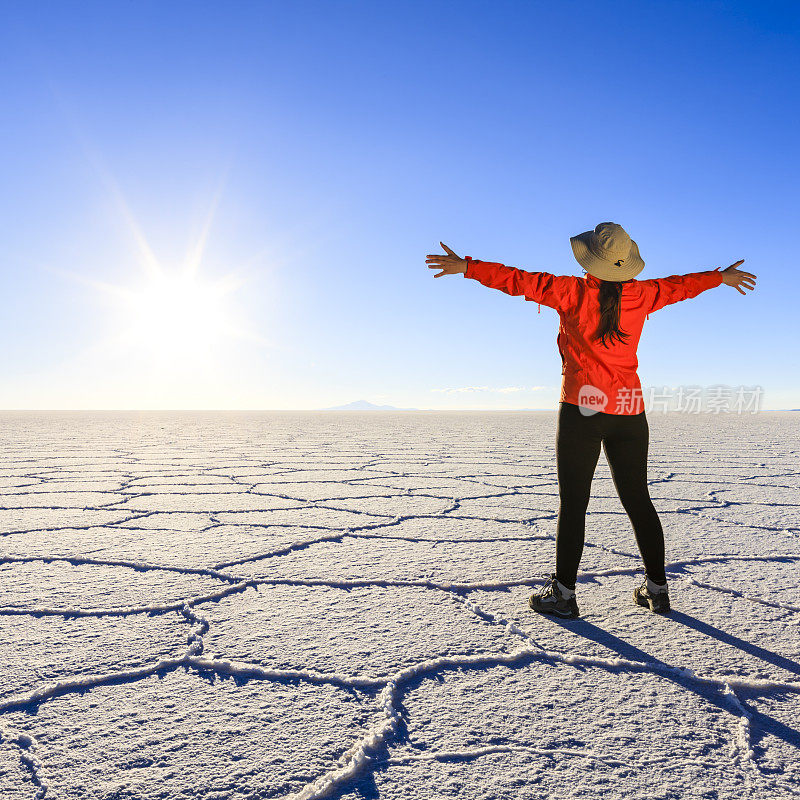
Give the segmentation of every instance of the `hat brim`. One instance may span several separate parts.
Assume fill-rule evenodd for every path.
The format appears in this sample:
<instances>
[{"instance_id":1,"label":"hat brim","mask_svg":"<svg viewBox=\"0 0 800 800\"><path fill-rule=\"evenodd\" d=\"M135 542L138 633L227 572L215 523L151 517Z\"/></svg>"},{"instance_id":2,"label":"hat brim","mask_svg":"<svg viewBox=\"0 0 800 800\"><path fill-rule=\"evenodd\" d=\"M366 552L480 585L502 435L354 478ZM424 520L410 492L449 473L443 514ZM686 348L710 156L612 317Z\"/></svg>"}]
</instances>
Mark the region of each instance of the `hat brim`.
<instances>
[{"instance_id":1,"label":"hat brim","mask_svg":"<svg viewBox=\"0 0 800 800\"><path fill-rule=\"evenodd\" d=\"M588 231L569 238L576 261L589 273L600 280L615 281L626 281L638 275L643 269L645 264L640 255L636 242L631 239L631 251L622 266L617 266L612 262L601 259L594 255L589 248L588 242L594 235L594 231Z\"/></svg>"}]
</instances>

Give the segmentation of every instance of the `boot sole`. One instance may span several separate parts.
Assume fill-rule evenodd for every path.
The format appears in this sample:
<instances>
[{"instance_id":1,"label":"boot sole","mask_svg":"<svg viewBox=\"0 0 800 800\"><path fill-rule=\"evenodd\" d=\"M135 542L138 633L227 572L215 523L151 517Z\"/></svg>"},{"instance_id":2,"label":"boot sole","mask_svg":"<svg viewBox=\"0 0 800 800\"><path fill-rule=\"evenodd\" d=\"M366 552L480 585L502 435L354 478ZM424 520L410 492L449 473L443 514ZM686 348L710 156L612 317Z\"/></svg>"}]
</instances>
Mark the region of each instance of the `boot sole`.
<instances>
[{"instance_id":1,"label":"boot sole","mask_svg":"<svg viewBox=\"0 0 800 800\"><path fill-rule=\"evenodd\" d=\"M570 612L568 613L562 613L554 609L545 609L536 606L529 600L528 604L530 609L538 613L555 616L564 619L575 619L581 615Z\"/></svg>"},{"instance_id":2,"label":"boot sole","mask_svg":"<svg viewBox=\"0 0 800 800\"><path fill-rule=\"evenodd\" d=\"M648 608L651 612L662 615L670 614L671 608L669 604L657 610L652 602L653 601L647 598L642 598L635 590L633 596L636 604L645 608Z\"/></svg>"}]
</instances>

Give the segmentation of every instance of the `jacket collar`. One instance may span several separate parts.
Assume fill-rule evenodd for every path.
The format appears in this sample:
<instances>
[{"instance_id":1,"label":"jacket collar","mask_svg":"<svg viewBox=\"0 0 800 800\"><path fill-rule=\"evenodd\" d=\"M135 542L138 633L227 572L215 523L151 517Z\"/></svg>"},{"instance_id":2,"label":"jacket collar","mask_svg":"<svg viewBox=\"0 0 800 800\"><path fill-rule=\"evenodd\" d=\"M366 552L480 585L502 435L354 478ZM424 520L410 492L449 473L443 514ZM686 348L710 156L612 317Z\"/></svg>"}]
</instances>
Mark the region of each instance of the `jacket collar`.
<instances>
[{"instance_id":1,"label":"jacket collar","mask_svg":"<svg viewBox=\"0 0 800 800\"><path fill-rule=\"evenodd\" d=\"M591 287L599 288L601 284L601 281L593 275L587 272L584 275L584 279L588 285L593 286ZM632 278L627 281L622 282L624 283L631 283L636 281Z\"/></svg>"}]
</instances>

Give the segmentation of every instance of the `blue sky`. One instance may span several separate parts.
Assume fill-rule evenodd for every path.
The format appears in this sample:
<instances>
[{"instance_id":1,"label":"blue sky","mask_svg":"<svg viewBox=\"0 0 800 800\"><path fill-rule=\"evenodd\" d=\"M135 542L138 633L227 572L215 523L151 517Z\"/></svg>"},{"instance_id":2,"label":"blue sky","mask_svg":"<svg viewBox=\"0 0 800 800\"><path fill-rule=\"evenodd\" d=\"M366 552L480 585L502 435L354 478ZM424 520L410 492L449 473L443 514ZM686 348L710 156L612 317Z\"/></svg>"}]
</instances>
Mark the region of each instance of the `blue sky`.
<instances>
[{"instance_id":1,"label":"blue sky","mask_svg":"<svg viewBox=\"0 0 800 800\"><path fill-rule=\"evenodd\" d=\"M603 221L621 222L639 244L649 278L726 266L742 257L759 285L747 298L724 286L656 313L646 325L638 355L643 385L760 385L768 408L800 408L797 266L800 13L795 3L671 2L427 2L75 2L1 3L0 74L4 192L0 193L0 288L3 294L0 408L319 408L356 400L424 408L555 408L560 380L556 312L457 277L434 279L424 260L441 239L462 255L563 274L580 274L568 238Z\"/></svg>"}]
</instances>

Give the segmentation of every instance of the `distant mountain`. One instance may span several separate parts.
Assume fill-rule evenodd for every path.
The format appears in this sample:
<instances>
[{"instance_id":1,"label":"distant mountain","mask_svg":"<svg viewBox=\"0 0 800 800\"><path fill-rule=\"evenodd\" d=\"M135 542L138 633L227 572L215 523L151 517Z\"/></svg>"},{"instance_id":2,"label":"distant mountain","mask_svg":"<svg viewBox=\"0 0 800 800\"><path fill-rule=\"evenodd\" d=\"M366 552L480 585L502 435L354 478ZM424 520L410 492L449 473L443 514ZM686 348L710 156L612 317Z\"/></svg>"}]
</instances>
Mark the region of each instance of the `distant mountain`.
<instances>
[{"instance_id":1,"label":"distant mountain","mask_svg":"<svg viewBox=\"0 0 800 800\"><path fill-rule=\"evenodd\" d=\"M344 405L333 407L329 407L321 410L368 411L413 411L418 409L408 408L402 408L386 405L377 405L364 400L358 400Z\"/></svg>"}]
</instances>

